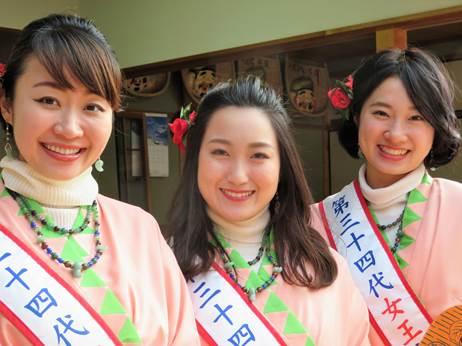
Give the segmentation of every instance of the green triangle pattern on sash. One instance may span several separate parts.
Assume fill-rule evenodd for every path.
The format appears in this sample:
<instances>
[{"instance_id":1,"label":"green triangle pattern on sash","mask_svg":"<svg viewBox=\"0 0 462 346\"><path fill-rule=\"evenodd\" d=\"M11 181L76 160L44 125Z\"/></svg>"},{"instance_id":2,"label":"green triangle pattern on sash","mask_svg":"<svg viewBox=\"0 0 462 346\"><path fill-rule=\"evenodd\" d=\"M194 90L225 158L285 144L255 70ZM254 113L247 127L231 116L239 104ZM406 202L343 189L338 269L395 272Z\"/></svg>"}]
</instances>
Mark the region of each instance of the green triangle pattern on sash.
<instances>
[{"instance_id":1,"label":"green triangle pattern on sash","mask_svg":"<svg viewBox=\"0 0 462 346\"><path fill-rule=\"evenodd\" d=\"M432 177L427 173L425 173L422 179L421 183L424 184L431 185L432 181Z\"/></svg>"},{"instance_id":2,"label":"green triangle pattern on sash","mask_svg":"<svg viewBox=\"0 0 462 346\"><path fill-rule=\"evenodd\" d=\"M305 328L304 327L297 318L292 312L289 312L288 316L287 317L283 333L286 335L291 334L301 334L306 332Z\"/></svg>"},{"instance_id":3,"label":"green triangle pattern on sash","mask_svg":"<svg viewBox=\"0 0 462 346\"><path fill-rule=\"evenodd\" d=\"M427 199L419 190L415 189L411 191L409 196L408 199L407 204L413 204L427 201Z\"/></svg>"},{"instance_id":4,"label":"green triangle pattern on sash","mask_svg":"<svg viewBox=\"0 0 462 346\"><path fill-rule=\"evenodd\" d=\"M0 192L0 197L9 197L10 195L5 187L1 193Z\"/></svg>"},{"instance_id":5,"label":"green triangle pattern on sash","mask_svg":"<svg viewBox=\"0 0 462 346\"><path fill-rule=\"evenodd\" d=\"M74 221L72 228L77 228L81 226L84 222L83 208L79 208L76 218ZM79 234L93 234L94 232L93 228L87 227Z\"/></svg>"},{"instance_id":6,"label":"green triangle pattern on sash","mask_svg":"<svg viewBox=\"0 0 462 346\"><path fill-rule=\"evenodd\" d=\"M118 337L121 342L126 343L138 344L142 341L141 340L137 332L135 327L128 317L127 318L119 332Z\"/></svg>"},{"instance_id":7,"label":"green triangle pattern on sash","mask_svg":"<svg viewBox=\"0 0 462 346\"><path fill-rule=\"evenodd\" d=\"M263 308L263 313L265 313L271 321L271 313L279 312L288 313L285 323L283 334L306 334L307 338L306 339L305 345L314 346L314 343L303 325L296 316L281 299L271 289L272 285L277 285L278 279L277 279L266 289L270 292L267 300ZM260 286L271 276L265 268L265 266L272 264L268 261L265 262L266 256L263 259L257 274L254 270L251 270L246 260L235 250L229 246L229 257L234 264L236 269L240 269L249 273L245 286L248 288L255 288ZM275 258L277 258L273 247L271 250L271 255ZM273 234L271 231L269 240L272 244ZM222 236L217 235L219 240L223 241ZM221 246L225 247L223 242Z\"/></svg>"},{"instance_id":8,"label":"green triangle pattern on sash","mask_svg":"<svg viewBox=\"0 0 462 346\"><path fill-rule=\"evenodd\" d=\"M88 254L76 241L73 237L69 237L65 244L63 249L61 253L61 257L66 261L77 262L84 262L85 258L89 255Z\"/></svg>"},{"instance_id":9,"label":"green triangle pattern on sash","mask_svg":"<svg viewBox=\"0 0 462 346\"><path fill-rule=\"evenodd\" d=\"M417 221L421 220L421 217L417 214L411 209L407 207L406 206L405 211L403 217L402 225L403 229L407 227L409 225Z\"/></svg>"},{"instance_id":10,"label":"green triangle pattern on sash","mask_svg":"<svg viewBox=\"0 0 462 346\"><path fill-rule=\"evenodd\" d=\"M248 289L252 288L256 289L258 287L263 284L263 282L253 270L252 270L249 275L248 279L245 284L245 287L250 288Z\"/></svg>"},{"instance_id":11,"label":"green triangle pattern on sash","mask_svg":"<svg viewBox=\"0 0 462 346\"><path fill-rule=\"evenodd\" d=\"M415 240L415 239L410 236L406 234L403 234L402 238L401 236L401 240L398 248L399 250L403 249L407 247L416 241Z\"/></svg>"},{"instance_id":12,"label":"green triangle pattern on sash","mask_svg":"<svg viewBox=\"0 0 462 346\"><path fill-rule=\"evenodd\" d=\"M308 336L305 342L305 346L315 346L315 344L313 340L312 341L311 337Z\"/></svg>"},{"instance_id":13,"label":"green triangle pattern on sash","mask_svg":"<svg viewBox=\"0 0 462 346\"><path fill-rule=\"evenodd\" d=\"M106 285L104 281L91 269L87 269L89 270L85 270L82 274L82 278L80 282L80 286L85 287L103 287Z\"/></svg>"},{"instance_id":14,"label":"green triangle pattern on sash","mask_svg":"<svg viewBox=\"0 0 462 346\"><path fill-rule=\"evenodd\" d=\"M112 290L108 289L106 292L100 311L100 313L105 315L110 314L124 314L126 311L118 299L112 291Z\"/></svg>"},{"instance_id":15,"label":"green triangle pattern on sash","mask_svg":"<svg viewBox=\"0 0 462 346\"><path fill-rule=\"evenodd\" d=\"M67 235L54 232L42 226L40 229L41 232L44 238L52 239L53 238L60 238L67 237ZM49 217L46 217L48 224L53 224L53 223Z\"/></svg>"},{"instance_id":16,"label":"green triangle pattern on sash","mask_svg":"<svg viewBox=\"0 0 462 346\"><path fill-rule=\"evenodd\" d=\"M232 262L233 262L236 269L246 269L250 268L250 267L247 262L237 251L233 249L229 255L230 258Z\"/></svg>"},{"instance_id":17,"label":"green triangle pattern on sash","mask_svg":"<svg viewBox=\"0 0 462 346\"><path fill-rule=\"evenodd\" d=\"M274 292L271 292L264 307L263 311L266 315L266 313L279 312L284 312L288 311L288 308L286 304L280 299L277 296Z\"/></svg>"},{"instance_id":18,"label":"green triangle pattern on sash","mask_svg":"<svg viewBox=\"0 0 462 346\"><path fill-rule=\"evenodd\" d=\"M26 198L27 202L28 203L30 208L36 212L38 214L43 214L44 210L41 204L36 201L35 200L30 198Z\"/></svg>"},{"instance_id":19,"label":"green triangle pattern on sash","mask_svg":"<svg viewBox=\"0 0 462 346\"><path fill-rule=\"evenodd\" d=\"M83 262L88 253L77 243L74 237L70 237L66 242L62 251L61 256L64 260L75 262ZM108 289L103 300L100 313L105 315L114 314L125 314L126 310L112 291ZM141 340L135 326L127 316L124 324L119 332L118 338L122 343L140 344ZM88 269L82 273L82 278L79 282L81 287L95 288L99 288L107 286L103 279L99 277L94 270ZM45 238L50 238L67 237L67 235L63 235L48 230L44 227L39 228ZM27 201L33 210L40 214L44 212L43 208L37 201L28 198ZM80 208L77 216L74 222L73 228L79 227L83 223L84 219L82 212L82 208ZM48 215L44 215L48 225L54 225L54 220ZM11 197L6 188L0 193L0 197ZM88 227L80 234L93 233L92 229ZM24 212L19 207L18 215L24 215Z\"/></svg>"},{"instance_id":20,"label":"green triangle pattern on sash","mask_svg":"<svg viewBox=\"0 0 462 346\"><path fill-rule=\"evenodd\" d=\"M268 280L270 279L270 275L265 269L263 265L261 265L258 271L258 275L259 277L263 282ZM274 285L274 282L273 283Z\"/></svg>"},{"instance_id":21,"label":"green triangle pattern on sash","mask_svg":"<svg viewBox=\"0 0 462 346\"><path fill-rule=\"evenodd\" d=\"M409 265L401 256L399 256L397 252L394 255L394 257L396 260L401 270L402 269L403 269Z\"/></svg>"},{"instance_id":22,"label":"green triangle pattern on sash","mask_svg":"<svg viewBox=\"0 0 462 346\"><path fill-rule=\"evenodd\" d=\"M77 215L73 223L72 228L76 228L81 226L83 224L84 220L82 209L83 208L79 208Z\"/></svg>"}]
</instances>

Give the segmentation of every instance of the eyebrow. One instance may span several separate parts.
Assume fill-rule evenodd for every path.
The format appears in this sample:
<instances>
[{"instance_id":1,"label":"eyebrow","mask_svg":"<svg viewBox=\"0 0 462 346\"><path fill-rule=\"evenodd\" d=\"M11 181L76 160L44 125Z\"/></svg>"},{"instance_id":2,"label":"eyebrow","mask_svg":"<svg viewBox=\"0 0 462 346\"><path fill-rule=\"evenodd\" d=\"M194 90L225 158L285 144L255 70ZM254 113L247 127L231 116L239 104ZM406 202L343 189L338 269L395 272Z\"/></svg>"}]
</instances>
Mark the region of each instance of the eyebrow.
<instances>
[{"instance_id":1,"label":"eyebrow","mask_svg":"<svg viewBox=\"0 0 462 346\"><path fill-rule=\"evenodd\" d=\"M249 147L254 148L260 148L262 147L273 148L273 145L270 144L266 142L253 142L249 144ZM219 143L217 144L231 145L231 142L225 139L219 138L214 138L209 141L208 140L208 144Z\"/></svg>"},{"instance_id":2,"label":"eyebrow","mask_svg":"<svg viewBox=\"0 0 462 346\"><path fill-rule=\"evenodd\" d=\"M379 106L387 108L391 108L391 105L387 103L379 101L373 103L369 106Z\"/></svg>"},{"instance_id":3,"label":"eyebrow","mask_svg":"<svg viewBox=\"0 0 462 346\"><path fill-rule=\"evenodd\" d=\"M384 107L390 109L393 107L389 104L381 101L379 101L372 103L370 106L370 107L375 106L379 106ZM417 111L417 109L414 105L413 107L408 108L413 111Z\"/></svg>"},{"instance_id":4,"label":"eyebrow","mask_svg":"<svg viewBox=\"0 0 462 346\"><path fill-rule=\"evenodd\" d=\"M63 90L67 89L55 81L42 81L33 85L34 89L36 87L40 87L44 86L53 88L61 90Z\"/></svg>"}]
</instances>

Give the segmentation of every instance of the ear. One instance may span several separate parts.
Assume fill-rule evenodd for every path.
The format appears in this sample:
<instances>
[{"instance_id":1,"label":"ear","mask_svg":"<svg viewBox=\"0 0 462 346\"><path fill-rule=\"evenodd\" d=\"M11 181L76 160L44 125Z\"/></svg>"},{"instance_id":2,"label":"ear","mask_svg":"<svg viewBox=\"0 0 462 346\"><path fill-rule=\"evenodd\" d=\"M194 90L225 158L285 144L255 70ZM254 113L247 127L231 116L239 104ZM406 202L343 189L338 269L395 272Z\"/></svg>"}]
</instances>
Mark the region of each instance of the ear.
<instances>
[{"instance_id":1,"label":"ear","mask_svg":"<svg viewBox=\"0 0 462 346\"><path fill-rule=\"evenodd\" d=\"M11 103L5 96L4 90L0 88L0 104L1 114L4 119L8 124L12 125L13 123L13 114L12 107Z\"/></svg>"}]
</instances>

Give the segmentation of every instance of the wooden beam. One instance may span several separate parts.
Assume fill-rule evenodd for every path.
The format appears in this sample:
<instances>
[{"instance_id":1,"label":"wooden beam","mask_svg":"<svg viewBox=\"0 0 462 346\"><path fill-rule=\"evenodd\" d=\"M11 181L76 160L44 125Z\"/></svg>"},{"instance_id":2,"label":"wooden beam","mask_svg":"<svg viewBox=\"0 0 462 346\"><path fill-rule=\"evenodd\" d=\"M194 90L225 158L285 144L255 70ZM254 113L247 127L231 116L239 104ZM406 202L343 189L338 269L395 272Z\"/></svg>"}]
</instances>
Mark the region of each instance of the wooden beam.
<instances>
[{"instance_id":1,"label":"wooden beam","mask_svg":"<svg viewBox=\"0 0 462 346\"><path fill-rule=\"evenodd\" d=\"M176 71L186 67L220 63L258 55L270 55L283 53L343 42L354 39L361 38L374 33L378 30L384 30L397 27L412 30L431 26L448 24L462 21L462 6L456 6L450 8L432 11L361 24L323 31L301 35L254 44L195 55L193 56L181 57L169 60L124 68L124 73L127 78L169 71Z\"/></svg>"},{"instance_id":2,"label":"wooden beam","mask_svg":"<svg viewBox=\"0 0 462 346\"><path fill-rule=\"evenodd\" d=\"M396 48L403 49L407 48L407 32L405 29L397 28L393 28L389 29L380 30L376 31L376 50L377 52L388 49Z\"/></svg>"}]
</instances>

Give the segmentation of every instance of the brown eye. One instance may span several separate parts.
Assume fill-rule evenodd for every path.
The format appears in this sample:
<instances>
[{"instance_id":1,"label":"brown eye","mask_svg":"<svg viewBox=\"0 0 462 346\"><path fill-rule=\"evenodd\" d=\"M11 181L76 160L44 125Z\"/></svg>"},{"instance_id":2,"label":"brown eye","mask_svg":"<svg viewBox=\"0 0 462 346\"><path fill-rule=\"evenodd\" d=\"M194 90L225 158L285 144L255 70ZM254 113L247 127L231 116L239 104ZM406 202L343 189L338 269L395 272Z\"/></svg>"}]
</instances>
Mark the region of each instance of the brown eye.
<instances>
[{"instance_id":1,"label":"brown eye","mask_svg":"<svg viewBox=\"0 0 462 346\"><path fill-rule=\"evenodd\" d=\"M51 97L42 97L35 101L48 105L57 105L58 103L59 102L55 99Z\"/></svg>"}]
</instances>

